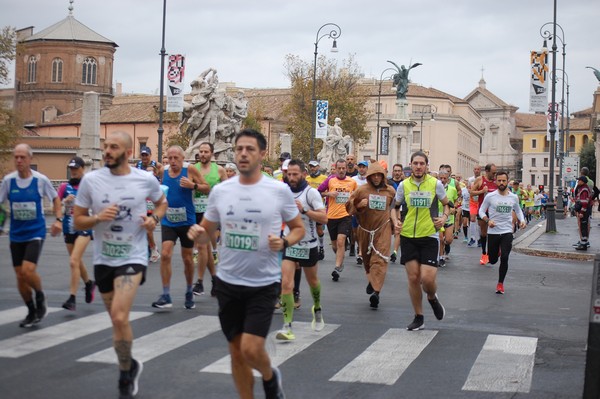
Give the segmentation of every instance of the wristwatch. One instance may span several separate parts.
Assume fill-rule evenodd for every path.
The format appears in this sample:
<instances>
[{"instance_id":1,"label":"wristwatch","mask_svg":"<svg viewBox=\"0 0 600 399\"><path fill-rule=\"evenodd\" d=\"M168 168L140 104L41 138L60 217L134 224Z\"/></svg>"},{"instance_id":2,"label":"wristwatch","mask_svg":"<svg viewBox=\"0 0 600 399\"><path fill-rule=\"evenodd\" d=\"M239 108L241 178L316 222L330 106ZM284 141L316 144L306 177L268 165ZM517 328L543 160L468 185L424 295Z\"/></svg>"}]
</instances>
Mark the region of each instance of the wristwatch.
<instances>
[{"instance_id":1,"label":"wristwatch","mask_svg":"<svg viewBox=\"0 0 600 399\"><path fill-rule=\"evenodd\" d=\"M155 221L157 225L159 223L160 219L158 216L153 214L152 217Z\"/></svg>"},{"instance_id":2,"label":"wristwatch","mask_svg":"<svg viewBox=\"0 0 600 399\"><path fill-rule=\"evenodd\" d=\"M301 212L301 214L306 214L308 211L307 210L303 208Z\"/></svg>"},{"instance_id":3,"label":"wristwatch","mask_svg":"<svg viewBox=\"0 0 600 399\"><path fill-rule=\"evenodd\" d=\"M63 218L61 218L57 217L56 220L57 221L62 223L63 222Z\"/></svg>"}]
</instances>

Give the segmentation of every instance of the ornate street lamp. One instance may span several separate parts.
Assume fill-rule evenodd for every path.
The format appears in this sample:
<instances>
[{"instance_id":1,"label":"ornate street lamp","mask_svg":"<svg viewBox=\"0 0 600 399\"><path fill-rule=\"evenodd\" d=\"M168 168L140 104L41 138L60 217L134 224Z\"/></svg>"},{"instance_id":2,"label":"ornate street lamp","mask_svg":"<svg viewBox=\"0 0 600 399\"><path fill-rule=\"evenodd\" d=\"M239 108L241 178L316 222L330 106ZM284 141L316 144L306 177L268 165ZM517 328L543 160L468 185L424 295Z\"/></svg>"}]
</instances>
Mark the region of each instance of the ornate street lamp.
<instances>
[{"instance_id":1,"label":"ornate street lamp","mask_svg":"<svg viewBox=\"0 0 600 399\"><path fill-rule=\"evenodd\" d=\"M314 54L313 77L312 100L312 114L310 142L310 160L314 160L314 142L316 131L315 132L316 120L316 74L318 50L318 43L322 38L327 37L333 40L333 44L330 52L337 52L337 39L341 34L341 28L336 24L332 23L328 23L321 26L317 32L315 43ZM326 27L329 27L330 31L326 32L321 35L321 30Z\"/></svg>"},{"instance_id":2,"label":"ornate street lamp","mask_svg":"<svg viewBox=\"0 0 600 399\"><path fill-rule=\"evenodd\" d=\"M435 105L431 104L424 104L426 105L421 105L421 109L415 113L420 115L420 151L423 151L423 127L424 115L426 114L430 114L431 116L431 121L435 121L435 115L437 112L437 108Z\"/></svg>"},{"instance_id":3,"label":"ornate street lamp","mask_svg":"<svg viewBox=\"0 0 600 399\"><path fill-rule=\"evenodd\" d=\"M166 16L166 4L167 0L163 0L163 8L162 31L162 43L160 52L161 60L161 64L159 98L159 126L157 130L158 134L158 162L162 162L163 142L163 132L164 134L163 121L164 107L163 103L164 99L164 59L166 54L165 45L165 38Z\"/></svg>"},{"instance_id":4,"label":"ornate street lamp","mask_svg":"<svg viewBox=\"0 0 600 399\"><path fill-rule=\"evenodd\" d=\"M375 157L377 161L380 153L380 126L381 104L381 95L383 79L384 74L389 71L397 71L393 68L387 68L383 70L380 76L378 94L377 111L377 115L376 146L375 144L376 150ZM386 78L387 81L391 76Z\"/></svg>"},{"instance_id":5,"label":"ornate street lamp","mask_svg":"<svg viewBox=\"0 0 600 399\"><path fill-rule=\"evenodd\" d=\"M557 219L564 219L565 213L564 204L562 200L564 192L563 175L564 158L568 153L568 149L565 151L565 145L568 140L570 124L569 111L569 78L567 73L562 69L558 69L556 70L562 72L562 78L556 76L556 79L562 80L563 91L561 101L561 117L560 126L559 147L557 155L559 160L559 175L558 180L560 183L557 194L558 201L557 204ZM564 121L565 111L567 118L565 130L565 121ZM564 92L566 83L566 106L565 103L565 94Z\"/></svg>"}]
</instances>

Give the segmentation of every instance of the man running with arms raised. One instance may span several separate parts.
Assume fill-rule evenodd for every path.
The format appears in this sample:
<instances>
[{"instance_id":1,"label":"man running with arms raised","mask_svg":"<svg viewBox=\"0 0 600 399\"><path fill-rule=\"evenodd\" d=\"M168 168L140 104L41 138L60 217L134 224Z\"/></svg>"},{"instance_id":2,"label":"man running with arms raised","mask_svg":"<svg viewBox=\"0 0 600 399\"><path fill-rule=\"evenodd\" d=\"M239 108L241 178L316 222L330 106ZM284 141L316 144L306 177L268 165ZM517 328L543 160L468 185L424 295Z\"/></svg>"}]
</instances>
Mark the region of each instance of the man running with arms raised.
<instances>
[{"instance_id":1,"label":"man running with arms raised","mask_svg":"<svg viewBox=\"0 0 600 399\"><path fill-rule=\"evenodd\" d=\"M266 399L277 399L284 398L280 371L271 365L271 361L265 347L265 338L268 334L281 281L280 252L297 243L304 237L305 230L291 191L288 186L261 174L261 165L266 155L267 138L253 129L244 129L236 135L234 141L235 159L241 174L215 186L210 195L206 212L200 225L194 225L189 229L188 237L206 245L215 234L217 227L221 226L222 245L216 283L216 292L219 305L219 317L222 330L229 343L232 365L232 376L241 399L253 398L254 375L251 370L257 369L262 376ZM280 237L282 221L286 223L291 232L284 238Z\"/></svg>"}]
</instances>

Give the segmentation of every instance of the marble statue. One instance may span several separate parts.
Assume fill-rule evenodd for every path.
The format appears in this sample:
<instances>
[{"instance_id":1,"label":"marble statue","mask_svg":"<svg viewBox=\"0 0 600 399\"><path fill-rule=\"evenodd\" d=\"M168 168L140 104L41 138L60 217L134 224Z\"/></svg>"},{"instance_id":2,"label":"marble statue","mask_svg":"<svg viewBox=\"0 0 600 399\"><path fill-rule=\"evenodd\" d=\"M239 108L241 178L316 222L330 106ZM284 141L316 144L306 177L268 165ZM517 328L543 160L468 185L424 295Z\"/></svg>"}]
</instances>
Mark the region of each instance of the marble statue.
<instances>
[{"instance_id":1,"label":"marble statue","mask_svg":"<svg viewBox=\"0 0 600 399\"><path fill-rule=\"evenodd\" d=\"M219 88L217 70L209 67L190 83L192 88L191 92L192 98L190 103L185 102L179 130L185 129L184 133L190 137L189 145L185 152L187 158L193 158L195 153L202 142L208 141L214 145L215 160L219 162L233 162L233 137L241 128L243 121L248 116L248 103L242 90L238 91L236 98L229 96L224 90Z\"/></svg>"},{"instance_id":2,"label":"marble statue","mask_svg":"<svg viewBox=\"0 0 600 399\"><path fill-rule=\"evenodd\" d=\"M414 68L423 64L419 63L416 63L410 66L408 69L403 65L400 67L393 62L388 60L388 62L395 66L398 72L393 75L393 83L396 88L396 93L397 99L406 99L406 95L408 91L408 86L409 78L408 80L409 71Z\"/></svg>"},{"instance_id":3,"label":"marble statue","mask_svg":"<svg viewBox=\"0 0 600 399\"><path fill-rule=\"evenodd\" d=\"M348 154L352 151L353 140L349 135L343 136L343 130L340 125L342 120L337 116L334 121L334 126L328 125L327 136L324 140L324 144L322 149L317 156L318 161L322 170L331 171L331 165L340 159L345 159Z\"/></svg>"}]
</instances>

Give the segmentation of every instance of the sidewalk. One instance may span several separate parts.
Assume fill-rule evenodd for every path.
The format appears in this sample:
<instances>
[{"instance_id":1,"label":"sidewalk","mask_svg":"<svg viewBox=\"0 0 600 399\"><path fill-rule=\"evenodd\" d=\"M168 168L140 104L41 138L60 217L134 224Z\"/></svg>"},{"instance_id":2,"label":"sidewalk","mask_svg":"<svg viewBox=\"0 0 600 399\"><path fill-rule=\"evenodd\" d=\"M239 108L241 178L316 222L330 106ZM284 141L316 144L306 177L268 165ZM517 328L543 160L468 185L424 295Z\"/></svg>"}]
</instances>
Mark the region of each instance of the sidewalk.
<instances>
[{"instance_id":1,"label":"sidewalk","mask_svg":"<svg viewBox=\"0 0 600 399\"><path fill-rule=\"evenodd\" d=\"M597 253L600 253L600 229L599 225L600 217L600 213L594 211L590 223L591 227L589 240L592 246L586 251L578 251L571 245L579 241L579 236L576 217L569 217L562 219L556 219L556 226L557 232L553 233L546 233L546 220L541 220L536 222L532 221L528 227L523 231L516 234L513 244L513 250L517 252L529 255L575 260L588 261L593 261Z\"/></svg>"}]
</instances>

